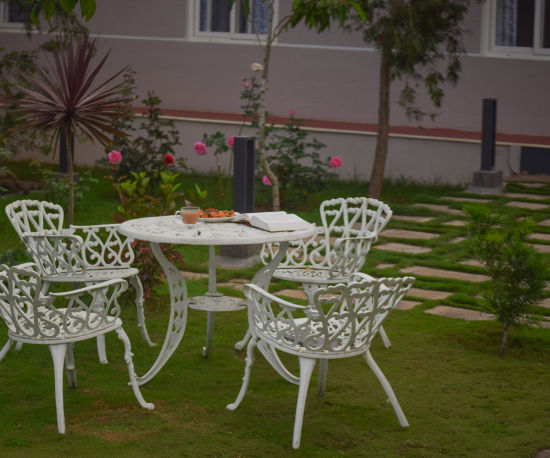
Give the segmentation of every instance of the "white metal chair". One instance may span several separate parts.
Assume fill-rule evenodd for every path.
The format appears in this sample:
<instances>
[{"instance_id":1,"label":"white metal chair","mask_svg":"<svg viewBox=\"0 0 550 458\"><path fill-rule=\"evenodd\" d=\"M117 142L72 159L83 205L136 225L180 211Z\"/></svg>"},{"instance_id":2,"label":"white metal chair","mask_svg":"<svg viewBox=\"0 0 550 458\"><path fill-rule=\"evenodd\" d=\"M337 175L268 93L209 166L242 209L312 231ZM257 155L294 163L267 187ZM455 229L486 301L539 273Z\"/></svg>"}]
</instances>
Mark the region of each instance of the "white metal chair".
<instances>
[{"instance_id":1,"label":"white metal chair","mask_svg":"<svg viewBox=\"0 0 550 458\"><path fill-rule=\"evenodd\" d=\"M145 401L140 391L134 370L130 342L122 327L122 322L119 317L120 307L117 301L118 296L127 289L127 282L121 278L62 293L41 294L42 282L40 269L33 262L9 268L5 265L0 265L0 314L8 329L9 340L0 352L1 361L14 342L32 344L48 345L53 359L58 433L65 433L65 424L63 394L63 368L65 363L69 386L76 388L76 376L73 353L73 343L115 331L125 347L124 356L134 394L141 406L148 409L153 409L154 405ZM54 302L63 302L65 307L55 308Z\"/></svg>"},{"instance_id":2,"label":"white metal chair","mask_svg":"<svg viewBox=\"0 0 550 458\"><path fill-rule=\"evenodd\" d=\"M322 226L318 226L318 232L310 238L291 243L286 254L275 271L273 277L302 283L303 289L310 302L316 290L332 284L348 282L353 274L361 270L372 245L391 218L392 211L388 205L374 198L358 197L340 198L323 201L320 207ZM273 257L278 249L278 244L266 244L262 247L261 258L265 264ZM391 344L382 326L379 331L385 345L388 349Z\"/></svg>"},{"instance_id":3,"label":"white metal chair","mask_svg":"<svg viewBox=\"0 0 550 458\"><path fill-rule=\"evenodd\" d=\"M81 226L71 225L69 229L63 229L64 212L61 206L46 201L28 200L18 200L6 206L5 211L12 225L25 245L34 262L40 267L43 278L44 293L54 282L66 282L90 284L117 278L128 280L136 292L136 303L138 322L142 337L149 346L153 346L145 326L143 288L138 275L138 270L130 266L135 259L131 244L132 240L121 235L117 230L119 224L108 224ZM71 246L71 265L61 259L52 261L46 253L46 248L60 245ZM101 363L108 363L101 335L98 345ZM37 239L46 235L51 241L42 244L41 250L37 246Z\"/></svg>"},{"instance_id":4,"label":"white metal chair","mask_svg":"<svg viewBox=\"0 0 550 458\"><path fill-rule=\"evenodd\" d=\"M226 406L231 411L240 405L249 385L251 366L254 360L253 352L255 347L272 363L275 356L274 349L297 356L299 360L300 374L294 383L299 384L292 447L299 448L304 410L310 379L317 360L320 362L318 392L323 395L325 389L328 360L362 355L380 382L397 416L401 426L408 427L407 420L388 381L372 357L370 351L370 344L384 320L410 288L414 277L370 279L352 276L353 281L347 284L339 284L317 289L313 295L313 301L307 306L298 305L277 297L251 283L245 285L244 291L248 300L248 320L252 337L248 344L245 370L242 386L235 402Z\"/></svg>"}]
</instances>

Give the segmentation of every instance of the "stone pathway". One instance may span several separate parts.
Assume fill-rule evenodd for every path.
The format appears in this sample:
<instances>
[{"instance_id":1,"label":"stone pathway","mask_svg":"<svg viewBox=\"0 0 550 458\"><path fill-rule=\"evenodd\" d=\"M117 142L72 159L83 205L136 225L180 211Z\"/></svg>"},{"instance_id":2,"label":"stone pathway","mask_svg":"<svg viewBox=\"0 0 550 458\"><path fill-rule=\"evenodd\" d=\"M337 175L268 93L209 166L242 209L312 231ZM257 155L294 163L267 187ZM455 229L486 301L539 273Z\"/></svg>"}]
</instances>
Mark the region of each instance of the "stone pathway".
<instances>
[{"instance_id":1,"label":"stone pathway","mask_svg":"<svg viewBox=\"0 0 550 458\"><path fill-rule=\"evenodd\" d=\"M447 200L459 202L480 203L487 203L492 201L489 199L480 198L460 197L451 197L447 196L445 197L441 197L440 200Z\"/></svg>"},{"instance_id":2,"label":"stone pathway","mask_svg":"<svg viewBox=\"0 0 550 458\"><path fill-rule=\"evenodd\" d=\"M548 209L550 207L547 205L535 203L534 203L515 201L511 201L505 204L507 206L525 209L537 211L536 210Z\"/></svg>"},{"instance_id":3,"label":"stone pathway","mask_svg":"<svg viewBox=\"0 0 550 458\"><path fill-rule=\"evenodd\" d=\"M407 274L426 277L432 277L449 279L453 279L478 283L481 282L488 281L489 277L485 275L446 270L421 266L410 266L400 270L400 272Z\"/></svg>"},{"instance_id":4,"label":"stone pathway","mask_svg":"<svg viewBox=\"0 0 550 458\"><path fill-rule=\"evenodd\" d=\"M517 198L529 200L548 200L550 197L546 195L537 194L515 193L504 193L503 196L509 198Z\"/></svg>"},{"instance_id":5,"label":"stone pathway","mask_svg":"<svg viewBox=\"0 0 550 458\"><path fill-rule=\"evenodd\" d=\"M372 249L376 249L385 251L389 251L408 254L419 254L431 252L433 250L429 247L425 247L410 245L399 243L389 243L381 245L374 245Z\"/></svg>"},{"instance_id":6,"label":"stone pathway","mask_svg":"<svg viewBox=\"0 0 550 458\"><path fill-rule=\"evenodd\" d=\"M460 210L456 210L458 209L451 208L445 205L433 204L429 204L417 203L412 205L413 207L424 208L437 212L448 213L446 214L457 215L464 215L464 213Z\"/></svg>"},{"instance_id":7,"label":"stone pathway","mask_svg":"<svg viewBox=\"0 0 550 458\"><path fill-rule=\"evenodd\" d=\"M529 234L527 238L550 242L550 234L544 233L531 233L533 234Z\"/></svg>"},{"instance_id":8,"label":"stone pathway","mask_svg":"<svg viewBox=\"0 0 550 458\"><path fill-rule=\"evenodd\" d=\"M449 226L458 227L462 227L467 225L467 222L463 220L454 220L450 221L442 223L442 225Z\"/></svg>"},{"instance_id":9,"label":"stone pathway","mask_svg":"<svg viewBox=\"0 0 550 458\"><path fill-rule=\"evenodd\" d=\"M380 236L392 238L412 239L423 240L430 240L438 237L441 235L436 233L418 231L395 229L385 229L380 235Z\"/></svg>"},{"instance_id":10,"label":"stone pathway","mask_svg":"<svg viewBox=\"0 0 550 458\"><path fill-rule=\"evenodd\" d=\"M404 221L422 223L426 223L432 220L433 218L434 217L416 216L395 215L392 215L391 219L401 221L399 220Z\"/></svg>"},{"instance_id":11,"label":"stone pathway","mask_svg":"<svg viewBox=\"0 0 550 458\"><path fill-rule=\"evenodd\" d=\"M433 300L443 300L447 298L453 294L452 292L444 291L430 290L426 290L412 287L409 291L405 297L410 297L422 299Z\"/></svg>"},{"instance_id":12,"label":"stone pathway","mask_svg":"<svg viewBox=\"0 0 550 458\"><path fill-rule=\"evenodd\" d=\"M462 319L470 321L487 321L495 319L495 315L487 313L468 309L461 308L442 305L439 305L431 309L426 310L425 313L452 318L458 319Z\"/></svg>"}]
</instances>

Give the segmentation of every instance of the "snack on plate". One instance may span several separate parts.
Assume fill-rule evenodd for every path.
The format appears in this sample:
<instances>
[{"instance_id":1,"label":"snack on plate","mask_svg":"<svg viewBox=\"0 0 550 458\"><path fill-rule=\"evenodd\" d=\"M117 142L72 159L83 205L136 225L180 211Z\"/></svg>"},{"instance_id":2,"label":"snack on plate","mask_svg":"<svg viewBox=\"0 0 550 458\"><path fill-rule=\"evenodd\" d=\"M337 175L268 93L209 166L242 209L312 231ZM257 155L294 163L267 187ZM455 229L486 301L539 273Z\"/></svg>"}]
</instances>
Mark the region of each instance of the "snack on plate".
<instances>
[{"instance_id":1,"label":"snack on plate","mask_svg":"<svg viewBox=\"0 0 550 458\"><path fill-rule=\"evenodd\" d=\"M206 209L201 209L200 214L200 218L226 218L236 216L236 214L233 209L229 210L220 210L212 208L208 208Z\"/></svg>"}]
</instances>

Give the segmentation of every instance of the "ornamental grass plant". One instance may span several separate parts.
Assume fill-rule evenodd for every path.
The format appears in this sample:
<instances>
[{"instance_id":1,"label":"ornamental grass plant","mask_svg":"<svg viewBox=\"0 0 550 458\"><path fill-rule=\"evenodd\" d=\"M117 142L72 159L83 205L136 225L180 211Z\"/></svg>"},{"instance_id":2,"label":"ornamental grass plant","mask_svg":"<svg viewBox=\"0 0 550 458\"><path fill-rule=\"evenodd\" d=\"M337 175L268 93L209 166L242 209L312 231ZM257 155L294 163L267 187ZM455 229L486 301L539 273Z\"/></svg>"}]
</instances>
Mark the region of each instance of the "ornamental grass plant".
<instances>
[{"instance_id":1,"label":"ornamental grass plant","mask_svg":"<svg viewBox=\"0 0 550 458\"><path fill-rule=\"evenodd\" d=\"M496 321L470 321L447 318L424 313L438 304L481 311L484 284L432 277L417 277L415 288L453 293L442 300L416 299L420 304L409 310L395 310L384 324L393 346L385 350L380 339L373 341L372 354L388 378L411 425L402 430L377 381L359 357L330 363L326 394L317 397L315 370L307 402L300 450L290 447L298 387L280 378L257 351L248 394L237 411L226 411L225 405L234 401L240 387L245 364L245 352L232 348L246 331L246 311L217 314L212 352L207 360L200 355L206 332L206 313L189 309L187 329L179 347L161 372L141 390L157 407L149 413L137 407L127 386L120 344L107 336L108 365L98 365L95 342L82 342L75 347L78 390L65 389L66 436L62 438L56 431L51 358L46 348L27 345L19 352L11 350L0 364L0 400L3 410L0 419L0 455L13 457L72 456L150 457L155 456L280 456L455 457L503 457L534 456L541 450L550 449L550 329L524 325L510 333L505 357L497 356L503 327ZM363 271L375 276L399 276L404 268L419 265L482 275L483 267L460 263L470 258L464 241L455 241L466 236L466 227L444 224L464 217L434 212L414 204L438 202L458 211L464 204L444 197L470 197L457 187L421 185L402 181L385 183L382 199L391 205L395 215L432 217L425 224L391 218L389 228L438 233L438 238L413 242L432 251L417 255L372 249ZM109 222L118 205L117 195L102 169L93 169L96 182L76 208L75 221L80 224ZM144 306L150 337L161 346L168 325L169 293L165 283L154 290ZM140 338L135 310L129 298L120 315L132 343L137 374L143 374L155 360L160 347L149 348ZM312 199L293 210L308 220L318 222L319 202L330 197L365 195L366 183L334 182ZM180 247L186 270L196 274L187 284L190 296L204 293L208 286L207 268L207 247ZM196 183L208 192L204 205L231 207L230 201L217 198L218 176L180 176L181 183ZM0 254L15 250L20 242L0 211ZM258 267L241 270L218 269L218 285L250 280ZM515 219L525 216L521 209L505 205L511 199L494 195L489 205ZM509 183L509 191L550 195L550 185L529 189ZM272 281L271 292L297 287L296 283ZM550 219L549 209L532 212L535 224ZM528 310L532 317L541 319L550 313L539 305ZM9 163L10 169L25 179L26 163ZM1 197L2 206L22 197L42 198L41 194ZM219 286L222 293L241 296L237 287ZM25 254L16 252L10 262L24 262ZM537 225L537 232L550 234L550 226ZM297 369L296 360L285 360L294 373ZM375 247L391 240L383 235Z\"/></svg>"}]
</instances>

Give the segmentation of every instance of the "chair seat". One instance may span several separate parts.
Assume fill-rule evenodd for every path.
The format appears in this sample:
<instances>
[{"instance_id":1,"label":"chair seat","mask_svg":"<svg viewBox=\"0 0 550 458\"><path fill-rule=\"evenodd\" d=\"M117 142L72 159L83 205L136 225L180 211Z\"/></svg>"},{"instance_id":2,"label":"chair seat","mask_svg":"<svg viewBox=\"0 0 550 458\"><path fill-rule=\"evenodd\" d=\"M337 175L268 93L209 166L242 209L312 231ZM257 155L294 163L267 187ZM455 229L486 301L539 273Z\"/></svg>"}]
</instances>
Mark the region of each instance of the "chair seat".
<instances>
[{"instance_id":1,"label":"chair seat","mask_svg":"<svg viewBox=\"0 0 550 458\"><path fill-rule=\"evenodd\" d=\"M72 311L68 313L66 308L61 308L53 310L46 307L38 307L39 314L43 318L40 323L52 322L60 326L60 331L53 337L47 337L48 332L53 332L42 325L40 331L46 335L28 336L9 332L9 337L16 341L20 341L28 343L53 345L51 344L74 342L91 338L114 330L122 326L122 321L118 318L114 318L110 321L105 321L104 317L94 312L82 311ZM33 333L35 323L22 317L18 319L19 327L28 332ZM32 315L28 318L32 321Z\"/></svg>"},{"instance_id":2,"label":"chair seat","mask_svg":"<svg viewBox=\"0 0 550 458\"><path fill-rule=\"evenodd\" d=\"M330 270L327 268L303 267L285 267L275 269L273 276L274 278L304 283L317 283L321 284L336 283L342 283L347 281L349 277L341 276L330 276Z\"/></svg>"},{"instance_id":3,"label":"chair seat","mask_svg":"<svg viewBox=\"0 0 550 458\"><path fill-rule=\"evenodd\" d=\"M44 281L55 282L100 282L112 279L119 278L123 279L138 275L138 268L88 268L85 274L72 274L64 275L44 276Z\"/></svg>"}]
</instances>

